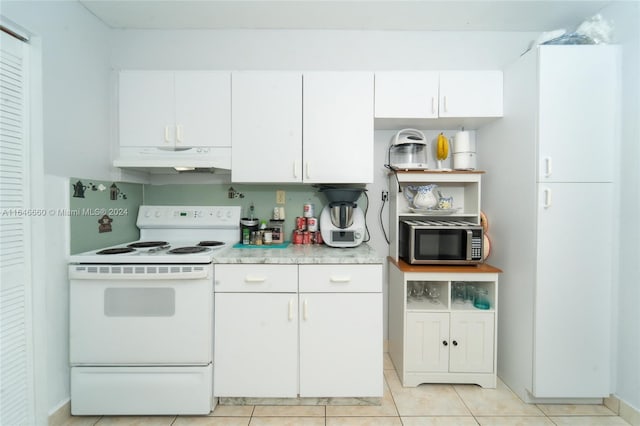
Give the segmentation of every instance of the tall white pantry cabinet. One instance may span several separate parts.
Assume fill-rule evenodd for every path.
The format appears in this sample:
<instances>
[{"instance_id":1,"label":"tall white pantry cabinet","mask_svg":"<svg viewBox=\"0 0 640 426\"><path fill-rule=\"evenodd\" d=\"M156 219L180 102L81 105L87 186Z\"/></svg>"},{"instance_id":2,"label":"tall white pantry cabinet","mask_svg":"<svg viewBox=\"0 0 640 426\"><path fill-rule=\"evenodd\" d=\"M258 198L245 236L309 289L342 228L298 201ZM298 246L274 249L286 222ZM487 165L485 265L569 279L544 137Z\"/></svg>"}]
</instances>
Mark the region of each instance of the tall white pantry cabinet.
<instances>
[{"instance_id":1,"label":"tall white pantry cabinet","mask_svg":"<svg viewBox=\"0 0 640 426\"><path fill-rule=\"evenodd\" d=\"M491 236L496 243L492 248L492 263L504 270L499 295L501 302L499 322L498 375L519 396L528 402L574 399L601 398L610 395L611 308L614 219L614 175L617 140L618 84L618 49L614 46L539 46L525 54L504 72L504 118L478 130L477 136L481 143L480 160L490 162L491 173L486 176L483 186L483 206L491 220Z\"/></svg>"}]
</instances>

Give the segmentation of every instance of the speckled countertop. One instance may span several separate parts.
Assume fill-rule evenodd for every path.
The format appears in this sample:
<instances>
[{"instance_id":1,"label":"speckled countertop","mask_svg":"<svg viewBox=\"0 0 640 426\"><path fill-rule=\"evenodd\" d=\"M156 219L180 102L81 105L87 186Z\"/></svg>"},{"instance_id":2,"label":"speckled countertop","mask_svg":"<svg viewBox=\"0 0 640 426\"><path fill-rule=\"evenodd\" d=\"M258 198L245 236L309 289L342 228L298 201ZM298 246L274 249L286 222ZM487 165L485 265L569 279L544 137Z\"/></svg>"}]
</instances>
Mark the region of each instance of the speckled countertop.
<instances>
[{"instance_id":1,"label":"speckled countertop","mask_svg":"<svg viewBox=\"0 0 640 426\"><path fill-rule=\"evenodd\" d=\"M235 248L231 247L222 249L214 255L213 262L221 264L254 264L258 263L269 264L380 264L384 263L384 257L379 256L372 247L364 243L357 247L349 248L334 248L324 245L297 245L291 244L285 248Z\"/></svg>"}]
</instances>

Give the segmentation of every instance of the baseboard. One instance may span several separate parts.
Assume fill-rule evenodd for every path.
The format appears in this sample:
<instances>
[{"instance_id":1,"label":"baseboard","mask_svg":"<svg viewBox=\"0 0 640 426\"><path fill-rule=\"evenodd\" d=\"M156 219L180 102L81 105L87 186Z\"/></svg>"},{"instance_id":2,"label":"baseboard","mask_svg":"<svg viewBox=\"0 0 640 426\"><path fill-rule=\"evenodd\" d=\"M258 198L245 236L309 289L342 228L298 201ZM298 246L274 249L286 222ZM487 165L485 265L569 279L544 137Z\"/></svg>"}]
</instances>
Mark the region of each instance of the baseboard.
<instances>
[{"instance_id":1,"label":"baseboard","mask_svg":"<svg viewBox=\"0 0 640 426\"><path fill-rule=\"evenodd\" d=\"M613 395L604 399L604 405L619 416L628 423L633 426L640 426L640 410L637 409L631 406L624 401L617 398L617 397Z\"/></svg>"},{"instance_id":2,"label":"baseboard","mask_svg":"<svg viewBox=\"0 0 640 426\"><path fill-rule=\"evenodd\" d=\"M48 426L61 426L67 423L71 418L70 403L70 399L61 404L58 408L53 410L53 411L48 417Z\"/></svg>"}]
</instances>

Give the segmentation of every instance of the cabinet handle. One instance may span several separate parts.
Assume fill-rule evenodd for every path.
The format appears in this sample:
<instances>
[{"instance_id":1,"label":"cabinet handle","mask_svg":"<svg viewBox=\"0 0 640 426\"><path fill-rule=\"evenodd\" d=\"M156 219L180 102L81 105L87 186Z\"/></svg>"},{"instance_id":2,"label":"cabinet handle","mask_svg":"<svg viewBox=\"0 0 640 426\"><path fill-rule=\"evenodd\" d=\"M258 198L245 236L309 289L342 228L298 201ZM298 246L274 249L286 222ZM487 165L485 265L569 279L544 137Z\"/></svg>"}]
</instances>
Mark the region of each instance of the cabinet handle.
<instances>
[{"instance_id":1,"label":"cabinet handle","mask_svg":"<svg viewBox=\"0 0 640 426\"><path fill-rule=\"evenodd\" d=\"M445 346L448 346L448 342L445 340L441 343Z\"/></svg>"},{"instance_id":2,"label":"cabinet handle","mask_svg":"<svg viewBox=\"0 0 640 426\"><path fill-rule=\"evenodd\" d=\"M176 139L177 143L182 143L183 135L183 127L180 123L179 125L176 125Z\"/></svg>"},{"instance_id":3,"label":"cabinet handle","mask_svg":"<svg viewBox=\"0 0 640 426\"><path fill-rule=\"evenodd\" d=\"M347 283L351 281L351 280L350 276L338 277L333 276L331 277L330 278L330 282L335 283Z\"/></svg>"},{"instance_id":4,"label":"cabinet handle","mask_svg":"<svg viewBox=\"0 0 640 426\"><path fill-rule=\"evenodd\" d=\"M168 124L166 127L165 125L164 137L165 143L169 143L170 141L169 128Z\"/></svg>"},{"instance_id":5,"label":"cabinet handle","mask_svg":"<svg viewBox=\"0 0 640 426\"><path fill-rule=\"evenodd\" d=\"M552 160L550 157L546 157L545 160L545 177L550 177L552 174Z\"/></svg>"},{"instance_id":6,"label":"cabinet handle","mask_svg":"<svg viewBox=\"0 0 640 426\"><path fill-rule=\"evenodd\" d=\"M294 160L293 167L293 177L297 179L298 175L298 161L296 160Z\"/></svg>"},{"instance_id":7,"label":"cabinet handle","mask_svg":"<svg viewBox=\"0 0 640 426\"><path fill-rule=\"evenodd\" d=\"M443 104L444 112L448 112L447 97L448 96L443 96Z\"/></svg>"},{"instance_id":8,"label":"cabinet handle","mask_svg":"<svg viewBox=\"0 0 640 426\"><path fill-rule=\"evenodd\" d=\"M245 278L245 282L248 283L262 283L266 281L266 278L264 277L246 276Z\"/></svg>"},{"instance_id":9,"label":"cabinet handle","mask_svg":"<svg viewBox=\"0 0 640 426\"><path fill-rule=\"evenodd\" d=\"M303 302L303 320L307 321L306 320L308 319L308 301L306 298Z\"/></svg>"},{"instance_id":10,"label":"cabinet handle","mask_svg":"<svg viewBox=\"0 0 640 426\"><path fill-rule=\"evenodd\" d=\"M307 179L310 179L310 169L309 162L306 162L305 165L306 170L305 174Z\"/></svg>"},{"instance_id":11,"label":"cabinet handle","mask_svg":"<svg viewBox=\"0 0 640 426\"><path fill-rule=\"evenodd\" d=\"M551 189L547 188L545 189L544 190L544 201L543 208L547 209L551 207L552 203L552 196Z\"/></svg>"},{"instance_id":12,"label":"cabinet handle","mask_svg":"<svg viewBox=\"0 0 640 426\"><path fill-rule=\"evenodd\" d=\"M293 306L294 308L294 300L292 297L289 302L289 316L288 314L289 321L293 321L294 317Z\"/></svg>"},{"instance_id":13,"label":"cabinet handle","mask_svg":"<svg viewBox=\"0 0 640 426\"><path fill-rule=\"evenodd\" d=\"M431 106L432 114L436 114L436 100L435 96L432 96L431 99Z\"/></svg>"},{"instance_id":14,"label":"cabinet handle","mask_svg":"<svg viewBox=\"0 0 640 426\"><path fill-rule=\"evenodd\" d=\"M454 340L452 342L453 346L458 346L458 342Z\"/></svg>"}]
</instances>

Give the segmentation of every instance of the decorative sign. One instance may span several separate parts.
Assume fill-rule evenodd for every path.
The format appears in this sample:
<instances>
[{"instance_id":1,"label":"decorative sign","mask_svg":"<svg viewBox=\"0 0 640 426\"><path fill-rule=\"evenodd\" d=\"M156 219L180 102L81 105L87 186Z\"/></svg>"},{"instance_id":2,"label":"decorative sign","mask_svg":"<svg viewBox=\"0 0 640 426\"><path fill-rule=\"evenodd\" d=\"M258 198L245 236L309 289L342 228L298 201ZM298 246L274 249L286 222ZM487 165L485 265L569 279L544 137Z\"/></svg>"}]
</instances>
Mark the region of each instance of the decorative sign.
<instances>
[{"instance_id":1,"label":"decorative sign","mask_svg":"<svg viewBox=\"0 0 640 426\"><path fill-rule=\"evenodd\" d=\"M112 227L111 224L113 221L113 219L109 217L109 216L105 214L98 220L99 226L99 233L110 232L112 231Z\"/></svg>"}]
</instances>

